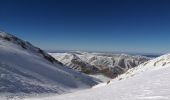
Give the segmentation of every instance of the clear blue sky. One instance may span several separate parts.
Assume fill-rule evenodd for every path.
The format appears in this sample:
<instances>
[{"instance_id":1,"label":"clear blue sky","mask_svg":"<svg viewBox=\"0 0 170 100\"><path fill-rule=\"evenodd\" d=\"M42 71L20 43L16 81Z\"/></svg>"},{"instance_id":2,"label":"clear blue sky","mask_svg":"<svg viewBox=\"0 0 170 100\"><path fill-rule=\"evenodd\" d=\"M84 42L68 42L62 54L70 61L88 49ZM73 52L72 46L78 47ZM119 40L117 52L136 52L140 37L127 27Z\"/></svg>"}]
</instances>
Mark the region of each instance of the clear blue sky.
<instances>
[{"instance_id":1,"label":"clear blue sky","mask_svg":"<svg viewBox=\"0 0 170 100\"><path fill-rule=\"evenodd\" d=\"M0 0L0 28L17 36L31 42L31 43L44 49L59 50L63 49L67 49L104 51L113 51L134 52L151 53L149 52L160 53L170 52L170 45L169 47L170 39L170 0Z\"/></svg>"}]
</instances>

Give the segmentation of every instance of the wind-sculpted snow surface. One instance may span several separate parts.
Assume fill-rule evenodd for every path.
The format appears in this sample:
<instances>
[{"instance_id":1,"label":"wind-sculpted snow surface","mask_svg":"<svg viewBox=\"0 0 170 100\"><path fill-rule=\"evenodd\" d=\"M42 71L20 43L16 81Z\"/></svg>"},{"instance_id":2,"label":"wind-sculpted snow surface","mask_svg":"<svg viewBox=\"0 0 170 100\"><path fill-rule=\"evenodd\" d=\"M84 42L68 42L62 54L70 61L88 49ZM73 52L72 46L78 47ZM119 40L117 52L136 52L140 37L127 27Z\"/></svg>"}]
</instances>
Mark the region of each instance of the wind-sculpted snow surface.
<instances>
[{"instance_id":1,"label":"wind-sculpted snow surface","mask_svg":"<svg viewBox=\"0 0 170 100\"><path fill-rule=\"evenodd\" d=\"M170 54L167 54L142 64L137 67L133 68L117 78L109 82L111 83L103 83L96 86L94 88L78 92L62 95L58 96L42 97L30 99L24 99L27 100L170 100Z\"/></svg>"},{"instance_id":2,"label":"wind-sculpted snow surface","mask_svg":"<svg viewBox=\"0 0 170 100\"><path fill-rule=\"evenodd\" d=\"M6 94L11 93L15 94L20 93L26 93L30 94L35 93L55 93L59 94L73 91L77 89L89 88L94 85L97 83L94 79L87 76L81 73L77 72L74 71L64 66L59 62L39 48L35 47L29 43L22 40L16 37L11 35L4 32L0 32L0 94Z\"/></svg>"},{"instance_id":3,"label":"wind-sculpted snow surface","mask_svg":"<svg viewBox=\"0 0 170 100\"><path fill-rule=\"evenodd\" d=\"M70 52L68 53L48 53L52 56L57 60L61 62L65 65L75 70L88 74L92 75L96 74L102 74L110 78L114 78L118 75L122 74L128 70L129 69L135 67L140 64L149 60L150 58L142 56L134 56L123 54L116 54L108 55L100 53L96 53L78 52Z\"/></svg>"}]
</instances>

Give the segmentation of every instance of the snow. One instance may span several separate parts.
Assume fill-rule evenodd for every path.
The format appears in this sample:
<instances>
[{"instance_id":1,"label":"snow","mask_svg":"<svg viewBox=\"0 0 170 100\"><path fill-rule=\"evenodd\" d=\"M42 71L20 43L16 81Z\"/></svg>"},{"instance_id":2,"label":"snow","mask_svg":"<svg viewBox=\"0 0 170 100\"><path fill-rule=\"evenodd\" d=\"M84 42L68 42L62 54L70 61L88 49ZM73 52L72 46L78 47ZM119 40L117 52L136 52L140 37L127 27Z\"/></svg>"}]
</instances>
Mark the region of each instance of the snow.
<instances>
[{"instance_id":1,"label":"snow","mask_svg":"<svg viewBox=\"0 0 170 100\"><path fill-rule=\"evenodd\" d=\"M101 74L96 74L94 75L88 75L90 76L100 80L102 82L106 82L112 79Z\"/></svg>"},{"instance_id":2,"label":"snow","mask_svg":"<svg viewBox=\"0 0 170 100\"><path fill-rule=\"evenodd\" d=\"M56 96L55 95L51 96L34 98L28 98L24 100L170 100L170 62L170 54L167 54L162 56L147 62L147 63L142 64L137 67L130 70L116 79L114 79L109 83L103 83L98 85L93 88L85 90L67 94Z\"/></svg>"},{"instance_id":3,"label":"snow","mask_svg":"<svg viewBox=\"0 0 170 100\"><path fill-rule=\"evenodd\" d=\"M65 66L63 66L60 62L56 61L50 56L46 53L35 47L29 43L19 39L9 34L0 31L0 96L0 100L46 100L170 100L170 54L167 54L139 65L139 66L131 69L126 72L115 79L109 81L104 83L99 84L95 86L97 80L86 75L69 69ZM93 57L97 57L97 59L103 59L101 56L99 57L93 54L83 52L82 55L77 56L81 58L85 61L89 61L94 62L88 59ZM105 59L103 60L99 60L96 62L97 64L103 62L105 65ZM120 59L121 57L125 57L128 55L121 55L115 59ZM25 94L30 94L25 98ZM71 55L67 57L72 57ZM73 92L75 93L68 93Z\"/></svg>"},{"instance_id":4,"label":"snow","mask_svg":"<svg viewBox=\"0 0 170 100\"><path fill-rule=\"evenodd\" d=\"M69 65L67 66L71 65L71 61L75 56L82 60L83 61L88 63L92 65L99 65L103 64L101 65L105 64L107 67L111 67L118 66L118 62L119 63L121 59L125 59L125 65L127 65L127 67L130 61L135 62L135 64L140 64L142 61L143 60L147 61L148 60L150 59L148 57L140 56L134 56L123 54L119 54L109 55L111 56L97 53L91 53L85 52L87 53L83 52L84 53L80 52L78 53L48 53L56 59L60 61L64 64ZM116 62L115 65L113 62L113 58ZM141 62L140 61L141 58Z\"/></svg>"},{"instance_id":5,"label":"snow","mask_svg":"<svg viewBox=\"0 0 170 100\"><path fill-rule=\"evenodd\" d=\"M136 65L141 64L139 63L146 61L150 59L148 57L140 56L133 56L125 54L118 54L106 55L98 53L94 53L82 52L69 52L71 53L67 52L69 53L48 53L56 59L60 61L64 64L69 65L67 66L71 65L71 61L75 56L80 59L84 62L88 63L92 65L104 65L104 64L108 67L110 67L119 66L119 62L123 59L125 59L125 61L124 61L126 66L128 66L130 62L131 60L131 62L135 62ZM116 61L114 65L113 60L113 58ZM141 62L140 61L141 58Z\"/></svg>"},{"instance_id":6,"label":"snow","mask_svg":"<svg viewBox=\"0 0 170 100\"><path fill-rule=\"evenodd\" d=\"M1 97L6 96L14 95L23 94L36 94L51 93L55 93L60 94L75 91L82 89L90 88L97 83L95 79L88 76L84 74L77 72L74 71L64 66L59 62L55 60L49 55L43 51L27 42L24 41L16 37L11 35L4 32L0 32L0 93Z\"/></svg>"},{"instance_id":7,"label":"snow","mask_svg":"<svg viewBox=\"0 0 170 100\"><path fill-rule=\"evenodd\" d=\"M168 67L170 66L170 54L166 54L162 56L156 58L143 63L144 64L141 64L137 67L131 69L126 72L125 74L121 75L117 78L118 80L121 79L126 79L127 78L143 72L153 70L157 70Z\"/></svg>"}]
</instances>

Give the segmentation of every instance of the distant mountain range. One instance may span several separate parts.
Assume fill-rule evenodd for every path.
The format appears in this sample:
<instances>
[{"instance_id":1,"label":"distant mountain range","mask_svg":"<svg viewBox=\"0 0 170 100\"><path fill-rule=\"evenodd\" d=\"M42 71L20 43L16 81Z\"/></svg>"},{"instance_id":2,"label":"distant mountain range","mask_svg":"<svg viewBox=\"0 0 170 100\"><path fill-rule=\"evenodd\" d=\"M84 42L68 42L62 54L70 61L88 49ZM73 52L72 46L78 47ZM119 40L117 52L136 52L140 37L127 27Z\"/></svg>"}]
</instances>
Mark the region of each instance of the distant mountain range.
<instances>
[{"instance_id":1,"label":"distant mountain range","mask_svg":"<svg viewBox=\"0 0 170 100\"><path fill-rule=\"evenodd\" d=\"M164 54L162 53L136 53L132 52L134 53L130 52L113 52L109 51L111 52L107 51L109 52L101 51L80 51L82 52L95 53L99 53L111 55L120 54L124 54L135 55L133 56L138 55L149 57L155 58L160 56ZM45 50L46 52L55 53L72 53L77 51L79 50Z\"/></svg>"},{"instance_id":2,"label":"distant mountain range","mask_svg":"<svg viewBox=\"0 0 170 100\"><path fill-rule=\"evenodd\" d=\"M52 56L57 60L61 62L68 67L77 71L79 71L87 74L94 75L102 74L103 75L110 78L114 78L119 75L124 73L129 69L138 66L138 65L151 59L151 58L143 56L135 56L124 54L119 54L101 53L93 53L77 51L70 51L72 52L62 53L48 53Z\"/></svg>"}]
</instances>

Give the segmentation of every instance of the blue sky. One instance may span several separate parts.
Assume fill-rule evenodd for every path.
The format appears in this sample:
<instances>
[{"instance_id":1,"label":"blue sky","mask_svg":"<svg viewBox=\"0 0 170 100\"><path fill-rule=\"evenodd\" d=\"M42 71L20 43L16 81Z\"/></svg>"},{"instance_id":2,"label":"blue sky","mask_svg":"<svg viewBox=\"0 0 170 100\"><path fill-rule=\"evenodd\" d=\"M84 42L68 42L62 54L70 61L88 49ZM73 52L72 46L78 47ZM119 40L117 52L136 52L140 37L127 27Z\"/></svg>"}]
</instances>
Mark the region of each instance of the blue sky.
<instances>
[{"instance_id":1,"label":"blue sky","mask_svg":"<svg viewBox=\"0 0 170 100\"><path fill-rule=\"evenodd\" d=\"M81 50L104 51L134 52L145 53L163 53L170 52L170 45L169 47L170 39L170 0L0 0L0 28L32 43L44 49L57 50Z\"/></svg>"}]
</instances>

